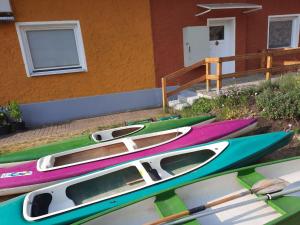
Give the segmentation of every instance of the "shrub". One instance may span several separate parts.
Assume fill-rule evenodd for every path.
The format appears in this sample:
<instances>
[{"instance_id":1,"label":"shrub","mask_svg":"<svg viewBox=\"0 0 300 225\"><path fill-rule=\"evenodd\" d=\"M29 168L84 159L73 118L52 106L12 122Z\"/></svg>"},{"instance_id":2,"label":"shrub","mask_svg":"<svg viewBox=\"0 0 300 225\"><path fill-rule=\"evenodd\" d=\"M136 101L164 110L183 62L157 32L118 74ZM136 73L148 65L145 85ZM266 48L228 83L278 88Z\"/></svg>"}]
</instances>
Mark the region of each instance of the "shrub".
<instances>
[{"instance_id":1,"label":"shrub","mask_svg":"<svg viewBox=\"0 0 300 225\"><path fill-rule=\"evenodd\" d=\"M256 97L256 104L258 109L262 111L261 114L266 117L272 119L295 119L300 118L300 92L298 91L293 90L282 92L284 91L273 91L269 89L267 89L264 91Z\"/></svg>"},{"instance_id":2,"label":"shrub","mask_svg":"<svg viewBox=\"0 0 300 225\"><path fill-rule=\"evenodd\" d=\"M205 98L200 98L196 100L192 106L188 107L183 110L182 109L181 115L185 117L195 116L201 114L206 114L211 112L213 108L214 104L214 100L209 99Z\"/></svg>"},{"instance_id":3,"label":"shrub","mask_svg":"<svg viewBox=\"0 0 300 225\"><path fill-rule=\"evenodd\" d=\"M7 111L9 115L10 118L16 121L21 122L22 120L22 115L19 104L15 101L11 101L8 105L7 107Z\"/></svg>"}]
</instances>

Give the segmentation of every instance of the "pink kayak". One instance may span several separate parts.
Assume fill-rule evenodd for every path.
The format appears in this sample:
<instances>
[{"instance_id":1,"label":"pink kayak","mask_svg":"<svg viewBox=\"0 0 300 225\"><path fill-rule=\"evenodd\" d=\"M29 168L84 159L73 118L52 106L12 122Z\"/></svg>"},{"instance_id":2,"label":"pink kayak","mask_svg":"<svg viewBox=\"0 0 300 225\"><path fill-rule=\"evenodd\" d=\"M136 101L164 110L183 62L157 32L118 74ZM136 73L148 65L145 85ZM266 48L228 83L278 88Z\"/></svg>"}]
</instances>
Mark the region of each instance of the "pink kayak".
<instances>
[{"instance_id":1,"label":"pink kayak","mask_svg":"<svg viewBox=\"0 0 300 225\"><path fill-rule=\"evenodd\" d=\"M27 192L70 178L125 162L177 149L221 139L237 137L253 130L256 126L256 119L240 119L238 120L222 121L209 124L190 127L186 127L160 132L132 137L124 138L119 140L103 143L93 145L47 156L37 160L11 167L0 168L0 196Z\"/></svg>"}]
</instances>

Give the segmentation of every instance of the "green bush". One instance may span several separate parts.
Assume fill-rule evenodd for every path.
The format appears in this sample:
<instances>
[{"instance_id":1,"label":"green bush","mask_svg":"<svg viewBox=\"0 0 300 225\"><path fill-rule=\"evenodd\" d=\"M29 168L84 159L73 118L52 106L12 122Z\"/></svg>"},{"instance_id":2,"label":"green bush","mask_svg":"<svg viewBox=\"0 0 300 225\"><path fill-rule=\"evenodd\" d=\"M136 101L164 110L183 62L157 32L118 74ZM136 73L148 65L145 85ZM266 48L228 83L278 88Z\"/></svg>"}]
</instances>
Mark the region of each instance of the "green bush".
<instances>
[{"instance_id":1,"label":"green bush","mask_svg":"<svg viewBox=\"0 0 300 225\"><path fill-rule=\"evenodd\" d=\"M270 84L270 81L267 88L263 89L260 94L256 96L256 103L257 109L261 111L261 115L271 119L300 119L300 81L298 77L292 76L286 76L277 80L276 83Z\"/></svg>"},{"instance_id":2,"label":"green bush","mask_svg":"<svg viewBox=\"0 0 300 225\"><path fill-rule=\"evenodd\" d=\"M22 115L19 104L15 101L11 101L8 105L7 107L7 111L9 115L9 117L16 121L21 122L22 120Z\"/></svg>"},{"instance_id":3,"label":"green bush","mask_svg":"<svg viewBox=\"0 0 300 225\"><path fill-rule=\"evenodd\" d=\"M196 116L200 114L206 114L211 112L213 108L214 104L214 100L209 99L205 98L200 98L196 100L192 106L188 107L183 110L182 109L181 115L184 117Z\"/></svg>"}]
</instances>

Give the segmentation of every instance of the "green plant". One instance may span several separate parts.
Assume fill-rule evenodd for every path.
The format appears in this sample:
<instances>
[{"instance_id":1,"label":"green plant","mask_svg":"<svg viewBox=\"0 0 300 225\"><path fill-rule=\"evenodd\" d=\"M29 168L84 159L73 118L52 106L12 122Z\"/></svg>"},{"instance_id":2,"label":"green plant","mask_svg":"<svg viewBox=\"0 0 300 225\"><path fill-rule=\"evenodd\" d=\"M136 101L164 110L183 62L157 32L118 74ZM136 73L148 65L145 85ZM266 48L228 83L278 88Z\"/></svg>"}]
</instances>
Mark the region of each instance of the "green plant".
<instances>
[{"instance_id":1,"label":"green plant","mask_svg":"<svg viewBox=\"0 0 300 225\"><path fill-rule=\"evenodd\" d=\"M271 119L296 119L300 118L300 92L294 90L288 91L282 92L284 91L273 91L269 89L268 89L259 94L256 98L256 104L259 110L261 110L261 115Z\"/></svg>"},{"instance_id":2,"label":"green plant","mask_svg":"<svg viewBox=\"0 0 300 225\"><path fill-rule=\"evenodd\" d=\"M8 112L10 117L14 120L18 122L21 122L22 120L22 115L19 104L15 101L11 101L8 105L7 108L7 112Z\"/></svg>"},{"instance_id":3,"label":"green plant","mask_svg":"<svg viewBox=\"0 0 300 225\"><path fill-rule=\"evenodd\" d=\"M193 105L182 110L181 115L184 117L196 116L200 114L204 114L209 113L213 110L214 104L214 100L209 99L205 98L200 98L196 100Z\"/></svg>"},{"instance_id":4,"label":"green plant","mask_svg":"<svg viewBox=\"0 0 300 225\"><path fill-rule=\"evenodd\" d=\"M248 114L249 110L249 103L252 97L255 93L255 89L251 88L245 89L239 89L235 87L235 88L230 89L223 95L216 97L214 103L214 113L221 119L230 119L235 118L242 117Z\"/></svg>"}]
</instances>

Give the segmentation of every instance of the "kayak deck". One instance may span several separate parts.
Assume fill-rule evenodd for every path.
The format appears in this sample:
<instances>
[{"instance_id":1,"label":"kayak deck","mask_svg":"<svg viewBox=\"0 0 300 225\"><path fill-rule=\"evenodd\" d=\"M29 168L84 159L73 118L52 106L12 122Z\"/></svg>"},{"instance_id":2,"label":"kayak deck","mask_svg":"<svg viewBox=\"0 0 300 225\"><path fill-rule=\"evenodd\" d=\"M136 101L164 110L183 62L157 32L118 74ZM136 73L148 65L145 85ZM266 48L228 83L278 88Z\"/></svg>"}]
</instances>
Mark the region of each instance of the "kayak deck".
<instances>
[{"instance_id":1,"label":"kayak deck","mask_svg":"<svg viewBox=\"0 0 300 225\"><path fill-rule=\"evenodd\" d=\"M168 141L173 140L178 137L185 133L178 130L170 133L166 133L155 136L151 135L149 137L126 139L122 142L118 142L113 144L105 145L88 149L83 151L76 151L72 153L57 155L52 166L53 168L68 165L85 161L93 160L94 159L107 157L116 155L128 153L128 152L164 143ZM128 145L132 146L130 150ZM125 140L128 140L127 143Z\"/></svg>"}]
</instances>

